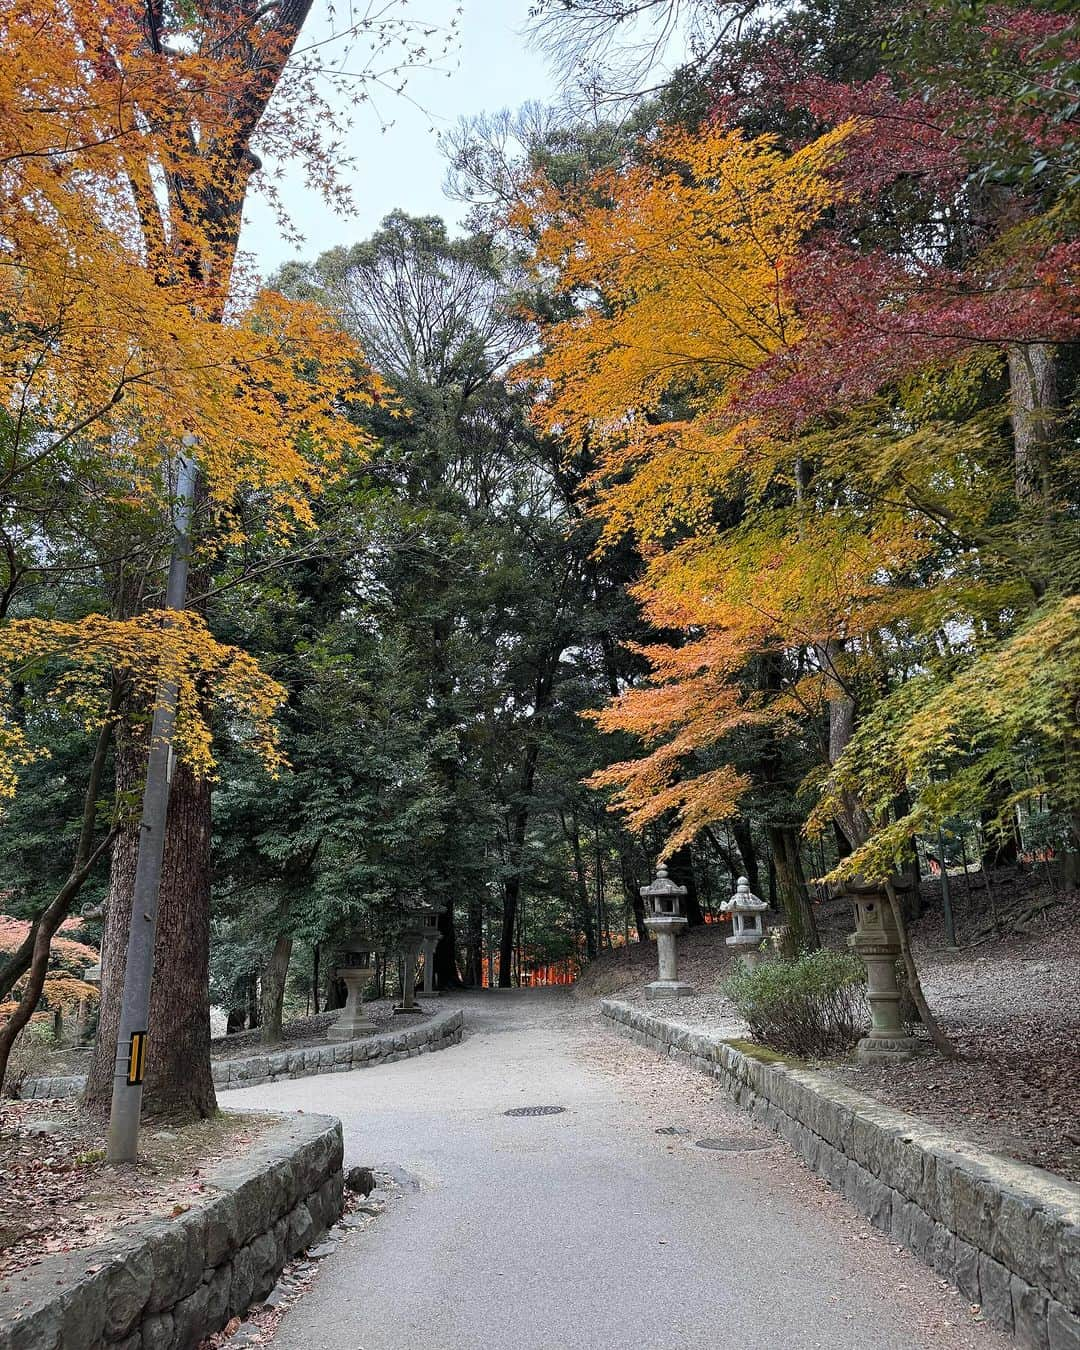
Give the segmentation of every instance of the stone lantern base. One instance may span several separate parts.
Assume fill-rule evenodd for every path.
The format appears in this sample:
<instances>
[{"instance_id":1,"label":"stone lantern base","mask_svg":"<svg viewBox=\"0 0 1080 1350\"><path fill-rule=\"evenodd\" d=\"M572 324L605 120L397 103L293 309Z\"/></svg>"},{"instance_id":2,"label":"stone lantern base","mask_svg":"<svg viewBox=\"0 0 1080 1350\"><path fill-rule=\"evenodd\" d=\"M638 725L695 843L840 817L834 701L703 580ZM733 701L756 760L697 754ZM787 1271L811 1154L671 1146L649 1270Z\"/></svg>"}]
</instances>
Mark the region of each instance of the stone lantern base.
<instances>
[{"instance_id":1,"label":"stone lantern base","mask_svg":"<svg viewBox=\"0 0 1080 1350\"><path fill-rule=\"evenodd\" d=\"M858 1041L855 1052L855 1058L858 1063L868 1065L883 1063L900 1063L914 1058L917 1052L917 1043L914 1038L904 1033L896 1035L876 1035L872 1033Z\"/></svg>"},{"instance_id":2,"label":"stone lantern base","mask_svg":"<svg viewBox=\"0 0 1080 1350\"><path fill-rule=\"evenodd\" d=\"M345 967L336 970L335 975L346 983L348 993L346 1004L339 1017L328 1029L327 1041L340 1042L359 1039L377 1032L376 1024L368 1017L364 1009L362 995L373 974L371 968Z\"/></svg>"},{"instance_id":3,"label":"stone lantern base","mask_svg":"<svg viewBox=\"0 0 1080 1350\"><path fill-rule=\"evenodd\" d=\"M677 980L665 980L661 979L647 984L644 990L647 1000L672 999L691 996L694 992L693 986L688 983Z\"/></svg>"},{"instance_id":4,"label":"stone lantern base","mask_svg":"<svg viewBox=\"0 0 1080 1350\"><path fill-rule=\"evenodd\" d=\"M759 963L761 956L760 947L764 934L748 934L742 936L736 935L726 939L726 945L734 949L733 955L740 959L748 969L754 969Z\"/></svg>"}]
</instances>

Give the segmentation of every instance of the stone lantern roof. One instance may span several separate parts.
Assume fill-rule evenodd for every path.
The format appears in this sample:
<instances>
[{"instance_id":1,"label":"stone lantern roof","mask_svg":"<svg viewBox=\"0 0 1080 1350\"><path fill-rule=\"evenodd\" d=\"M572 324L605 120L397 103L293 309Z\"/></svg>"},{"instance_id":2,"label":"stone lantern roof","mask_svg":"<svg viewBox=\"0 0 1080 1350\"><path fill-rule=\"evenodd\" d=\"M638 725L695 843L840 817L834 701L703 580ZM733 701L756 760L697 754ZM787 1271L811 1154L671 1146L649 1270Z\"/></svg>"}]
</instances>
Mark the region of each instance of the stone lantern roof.
<instances>
[{"instance_id":1,"label":"stone lantern roof","mask_svg":"<svg viewBox=\"0 0 1080 1350\"><path fill-rule=\"evenodd\" d=\"M681 915L680 900L687 895L687 888L676 884L669 878L667 866L662 863L657 866L655 879L647 885L640 888L640 893L654 915Z\"/></svg>"}]
</instances>

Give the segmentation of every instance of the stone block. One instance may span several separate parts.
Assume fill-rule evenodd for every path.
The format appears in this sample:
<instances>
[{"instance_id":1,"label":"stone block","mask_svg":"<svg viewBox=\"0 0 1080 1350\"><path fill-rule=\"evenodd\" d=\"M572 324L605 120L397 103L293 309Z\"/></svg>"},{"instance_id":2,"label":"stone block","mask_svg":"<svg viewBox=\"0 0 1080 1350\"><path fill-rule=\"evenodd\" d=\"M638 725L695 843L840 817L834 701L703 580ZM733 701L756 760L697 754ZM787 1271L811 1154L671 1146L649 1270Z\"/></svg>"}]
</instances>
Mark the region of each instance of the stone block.
<instances>
[{"instance_id":1,"label":"stone block","mask_svg":"<svg viewBox=\"0 0 1080 1350\"><path fill-rule=\"evenodd\" d=\"M955 1250L956 1239L951 1230L940 1224L935 1223L931 1230L928 1262L937 1273L950 1282L954 1282L956 1261Z\"/></svg>"},{"instance_id":2,"label":"stone block","mask_svg":"<svg viewBox=\"0 0 1080 1350\"><path fill-rule=\"evenodd\" d=\"M913 1204L910 1215L911 1223L908 1247L927 1264L931 1264L934 1238L935 1222L921 1207Z\"/></svg>"},{"instance_id":3,"label":"stone block","mask_svg":"<svg viewBox=\"0 0 1080 1350\"><path fill-rule=\"evenodd\" d=\"M865 1171L861 1175L858 1187L858 1207L876 1229L888 1233L891 1229L891 1214L894 1192L876 1177Z\"/></svg>"},{"instance_id":4,"label":"stone block","mask_svg":"<svg viewBox=\"0 0 1080 1350\"><path fill-rule=\"evenodd\" d=\"M207 1294L206 1315L206 1325L211 1331L222 1327L228 1321L231 1292L232 1268L230 1263L225 1263L211 1273L205 1285Z\"/></svg>"},{"instance_id":5,"label":"stone block","mask_svg":"<svg viewBox=\"0 0 1080 1350\"><path fill-rule=\"evenodd\" d=\"M312 1239L314 1234L314 1225L310 1211L306 1203L300 1202L289 1215L289 1231L286 1246L287 1253L291 1257L305 1248Z\"/></svg>"},{"instance_id":6,"label":"stone block","mask_svg":"<svg viewBox=\"0 0 1080 1350\"><path fill-rule=\"evenodd\" d=\"M965 1171L963 1161L947 1149L936 1146L927 1147L924 1165L924 1186L920 1204L935 1220L956 1231L953 1186L956 1173ZM967 1234L960 1235L969 1238Z\"/></svg>"},{"instance_id":7,"label":"stone block","mask_svg":"<svg viewBox=\"0 0 1080 1350\"><path fill-rule=\"evenodd\" d=\"M913 1231L917 1206L905 1199L898 1199L892 1204L890 1216L890 1235L897 1244L913 1250Z\"/></svg>"},{"instance_id":8,"label":"stone block","mask_svg":"<svg viewBox=\"0 0 1080 1350\"><path fill-rule=\"evenodd\" d=\"M890 1135L882 1149L880 1174L883 1180L909 1200L916 1199L922 1194L924 1182L924 1153L922 1147L908 1134L896 1132Z\"/></svg>"},{"instance_id":9,"label":"stone block","mask_svg":"<svg viewBox=\"0 0 1080 1350\"><path fill-rule=\"evenodd\" d=\"M255 1298L262 1290L262 1286L271 1287L280 1268L284 1263L283 1252L279 1247L272 1231L261 1233L250 1245L255 1277Z\"/></svg>"},{"instance_id":10,"label":"stone block","mask_svg":"<svg viewBox=\"0 0 1080 1350\"><path fill-rule=\"evenodd\" d=\"M250 1059L244 1059L236 1062L237 1077L240 1082L251 1083L256 1080L265 1079L269 1073L269 1064L266 1056L257 1056Z\"/></svg>"},{"instance_id":11,"label":"stone block","mask_svg":"<svg viewBox=\"0 0 1080 1350\"><path fill-rule=\"evenodd\" d=\"M1010 1281L1014 1335L1024 1350L1049 1350L1047 1319L1048 1301L1046 1294L1014 1274Z\"/></svg>"},{"instance_id":12,"label":"stone block","mask_svg":"<svg viewBox=\"0 0 1080 1350\"><path fill-rule=\"evenodd\" d=\"M110 1263L106 1271L104 1325L106 1341L120 1341L130 1334L148 1301L153 1277L153 1266L150 1252L146 1248L133 1245L120 1260Z\"/></svg>"},{"instance_id":13,"label":"stone block","mask_svg":"<svg viewBox=\"0 0 1080 1350\"><path fill-rule=\"evenodd\" d=\"M232 1259L229 1301L229 1311L231 1316L238 1316L243 1314L251 1304L255 1282L255 1271L253 1258L249 1248L245 1247L238 1250Z\"/></svg>"},{"instance_id":14,"label":"stone block","mask_svg":"<svg viewBox=\"0 0 1080 1350\"><path fill-rule=\"evenodd\" d=\"M980 1244L997 1260L1027 1282L1053 1290L1061 1267L1062 1249L1059 1244L1059 1233L1053 1219L1041 1205L1037 1196L1025 1195L1012 1188L986 1182L981 1189L993 1195L993 1203L988 1205L996 1220L985 1244Z\"/></svg>"},{"instance_id":15,"label":"stone block","mask_svg":"<svg viewBox=\"0 0 1080 1350\"><path fill-rule=\"evenodd\" d=\"M1049 1350L1080 1350L1080 1317L1075 1315L1055 1300L1049 1300L1047 1311L1047 1327Z\"/></svg>"},{"instance_id":16,"label":"stone block","mask_svg":"<svg viewBox=\"0 0 1080 1350\"><path fill-rule=\"evenodd\" d=\"M142 1342L143 1350L173 1350L174 1344L174 1326L172 1314L168 1312L163 1312L147 1318L142 1324Z\"/></svg>"},{"instance_id":17,"label":"stone block","mask_svg":"<svg viewBox=\"0 0 1080 1350\"><path fill-rule=\"evenodd\" d=\"M981 1293L978 1274L979 1250L957 1237L954 1245L955 1264L954 1281L960 1291L971 1304L981 1304Z\"/></svg>"},{"instance_id":18,"label":"stone block","mask_svg":"<svg viewBox=\"0 0 1080 1350\"><path fill-rule=\"evenodd\" d=\"M7 1342L13 1350L63 1350L63 1306L58 1299L26 1311L8 1334Z\"/></svg>"},{"instance_id":19,"label":"stone block","mask_svg":"<svg viewBox=\"0 0 1080 1350\"><path fill-rule=\"evenodd\" d=\"M209 1267L221 1266L238 1247L238 1233L236 1201L233 1195L218 1196L206 1212L206 1241L204 1260Z\"/></svg>"},{"instance_id":20,"label":"stone block","mask_svg":"<svg viewBox=\"0 0 1080 1350\"><path fill-rule=\"evenodd\" d=\"M166 1221L152 1221L140 1226L140 1235L149 1239L147 1246L151 1258L152 1270L151 1290L146 1306L151 1314L162 1312L192 1292L201 1281L204 1262L201 1250L190 1245L183 1229L177 1224Z\"/></svg>"},{"instance_id":21,"label":"stone block","mask_svg":"<svg viewBox=\"0 0 1080 1350\"><path fill-rule=\"evenodd\" d=\"M174 1331L172 1344L175 1350L195 1350L212 1328L208 1325L207 1313L209 1298L207 1286L203 1285L177 1304L173 1310Z\"/></svg>"},{"instance_id":22,"label":"stone block","mask_svg":"<svg viewBox=\"0 0 1080 1350\"><path fill-rule=\"evenodd\" d=\"M1054 1267L1047 1284L1048 1290L1055 1299L1080 1314L1080 1203L1075 1208L1058 1210L1054 1215L1052 1223L1048 1225L1048 1245L1050 1250L1043 1255L1053 1255Z\"/></svg>"},{"instance_id":23,"label":"stone block","mask_svg":"<svg viewBox=\"0 0 1080 1350\"><path fill-rule=\"evenodd\" d=\"M986 1254L979 1252L978 1272L982 1309L987 1318L997 1325L1011 1331L1013 1324L1011 1273Z\"/></svg>"}]
</instances>

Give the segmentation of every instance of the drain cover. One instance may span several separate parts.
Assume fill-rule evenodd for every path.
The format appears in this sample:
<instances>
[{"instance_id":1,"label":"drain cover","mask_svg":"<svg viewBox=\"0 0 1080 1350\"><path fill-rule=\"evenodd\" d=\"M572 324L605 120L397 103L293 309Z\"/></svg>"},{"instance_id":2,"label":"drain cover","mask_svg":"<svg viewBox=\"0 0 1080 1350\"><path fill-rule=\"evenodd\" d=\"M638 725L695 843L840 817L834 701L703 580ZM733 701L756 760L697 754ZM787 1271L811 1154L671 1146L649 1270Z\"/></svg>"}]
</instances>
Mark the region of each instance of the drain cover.
<instances>
[{"instance_id":1,"label":"drain cover","mask_svg":"<svg viewBox=\"0 0 1080 1350\"><path fill-rule=\"evenodd\" d=\"M712 1137L696 1141L696 1146L703 1149L719 1151L750 1151L768 1148L772 1141L749 1138L723 1137Z\"/></svg>"},{"instance_id":2,"label":"drain cover","mask_svg":"<svg viewBox=\"0 0 1080 1350\"><path fill-rule=\"evenodd\" d=\"M685 1136L690 1134L689 1128L677 1125L670 1125L656 1129L655 1134L666 1136Z\"/></svg>"},{"instance_id":3,"label":"drain cover","mask_svg":"<svg viewBox=\"0 0 1080 1350\"><path fill-rule=\"evenodd\" d=\"M542 1105L540 1106L527 1106L515 1108L504 1111L504 1115L510 1117L524 1117L547 1116L562 1113L567 1109L556 1105Z\"/></svg>"}]
</instances>

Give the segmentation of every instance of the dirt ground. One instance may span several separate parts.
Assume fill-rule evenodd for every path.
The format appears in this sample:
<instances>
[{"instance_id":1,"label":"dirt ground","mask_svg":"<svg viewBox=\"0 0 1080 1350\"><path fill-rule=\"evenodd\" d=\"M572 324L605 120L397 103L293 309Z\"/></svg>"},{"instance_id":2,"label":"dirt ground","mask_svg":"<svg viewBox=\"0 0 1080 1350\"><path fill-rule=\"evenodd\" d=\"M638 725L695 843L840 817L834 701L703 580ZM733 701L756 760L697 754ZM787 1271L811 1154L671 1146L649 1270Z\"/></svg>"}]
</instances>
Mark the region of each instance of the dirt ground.
<instances>
[{"instance_id":1,"label":"dirt ground","mask_svg":"<svg viewBox=\"0 0 1080 1350\"><path fill-rule=\"evenodd\" d=\"M0 1293L12 1293L21 1272L51 1254L91 1246L128 1225L151 1216L180 1215L203 1190L205 1173L224 1159L241 1154L274 1122L267 1114L226 1114L178 1129L143 1128L137 1164L110 1165L105 1160L105 1123L87 1112L76 1098L56 1101L0 1101Z\"/></svg>"},{"instance_id":2,"label":"dirt ground","mask_svg":"<svg viewBox=\"0 0 1080 1350\"><path fill-rule=\"evenodd\" d=\"M945 943L938 882L927 885L925 917L913 926L913 946L929 1001L960 1055L949 1061L933 1052L923 1036L924 1053L912 1063L888 1068L862 1068L851 1063L819 1066L857 1089L957 1133L996 1152L1080 1181L1080 893L1058 894L1060 901L1027 924L1024 933L988 934L989 905L982 885L965 888L962 880L953 887L961 945L955 951ZM681 940L680 977L695 985L697 993L671 1009L680 1022L713 1027L732 1037L746 1032L721 987L730 957L724 944L729 928L716 925L689 931ZM643 985L655 975L655 949L633 945L602 956L583 973L574 991L579 1000L615 995L644 1003ZM994 901L1002 910L1053 895L1035 881L1006 875L994 878ZM840 945L852 927L845 906L834 903L822 909L821 926L828 945Z\"/></svg>"}]
</instances>

